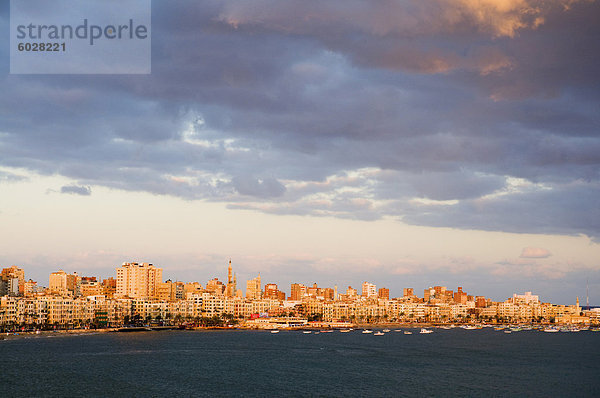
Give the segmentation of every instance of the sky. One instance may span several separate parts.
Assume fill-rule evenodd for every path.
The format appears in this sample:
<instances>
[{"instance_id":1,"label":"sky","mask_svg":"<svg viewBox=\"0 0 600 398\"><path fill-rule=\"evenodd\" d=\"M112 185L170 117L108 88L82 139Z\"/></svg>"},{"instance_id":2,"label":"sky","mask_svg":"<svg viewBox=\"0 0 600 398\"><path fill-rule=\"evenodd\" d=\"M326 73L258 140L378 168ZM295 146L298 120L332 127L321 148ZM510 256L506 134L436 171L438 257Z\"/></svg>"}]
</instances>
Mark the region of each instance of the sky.
<instances>
[{"instance_id":1,"label":"sky","mask_svg":"<svg viewBox=\"0 0 600 398\"><path fill-rule=\"evenodd\" d=\"M590 304L600 304L600 3L594 0L286 0L152 1L152 73L147 75L21 75L9 73L9 1L0 0L0 42L0 267L17 265L41 285L48 285L48 274L58 269L106 279L122 262L148 262L162 268L164 279L205 282L215 277L225 280L229 258L242 286L260 272L263 282L274 282L289 294L290 282L357 288L365 280L390 289L391 297L401 296L403 287L413 287L420 297L425 287L440 285L499 300L530 290L546 302L573 304L577 295L584 303L588 284Z\"/></svg>"}]
</instances>

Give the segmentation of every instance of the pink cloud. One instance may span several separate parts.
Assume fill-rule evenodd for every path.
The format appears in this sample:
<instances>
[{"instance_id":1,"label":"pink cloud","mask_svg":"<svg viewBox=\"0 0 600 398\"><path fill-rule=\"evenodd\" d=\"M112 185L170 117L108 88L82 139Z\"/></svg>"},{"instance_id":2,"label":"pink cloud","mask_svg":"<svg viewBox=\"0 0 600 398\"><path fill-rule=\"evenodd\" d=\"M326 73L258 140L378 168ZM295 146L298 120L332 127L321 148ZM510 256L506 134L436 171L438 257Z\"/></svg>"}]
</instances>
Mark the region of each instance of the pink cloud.
<instances>
[{"instance_id":1,"label":"pink cloud","mask_svg":"<svg viewBox=\"0 0 600 398\"><path fill-rule=\"evenodd\" d=\"M551 256L552 255L548 250L543 248L529 247L527 247L523 248L520 258L547 258Z\"/></svg>"}]
</instances>

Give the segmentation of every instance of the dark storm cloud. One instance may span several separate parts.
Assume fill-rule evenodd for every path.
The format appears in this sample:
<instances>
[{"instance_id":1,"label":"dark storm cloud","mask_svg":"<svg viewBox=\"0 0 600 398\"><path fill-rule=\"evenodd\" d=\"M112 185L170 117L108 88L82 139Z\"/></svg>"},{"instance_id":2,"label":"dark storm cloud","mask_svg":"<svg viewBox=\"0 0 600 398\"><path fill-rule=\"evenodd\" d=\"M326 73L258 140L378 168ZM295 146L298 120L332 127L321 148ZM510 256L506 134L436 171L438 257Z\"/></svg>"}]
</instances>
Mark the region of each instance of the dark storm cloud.
<instances>
[{"instance_id":1,"label":"dark storm cloud","mask_svg":"<svg viewBox=\"0 0 600 398\"><path fill-rule=\"evenodd\" d=\"M25 168L43 174L60 174L73 179L77 186L106 186L126 190L228 202L231 208L247 208L277 214L302 214L367 219L391 216L412 224L518 232L583 233L596 236L600 233L600 219L596 203L600 173L600 86L600 7L596 1L481 0L347 1L331 2L258 0L254 1L155 2L153 10L153 74L148 76L24 76L3 74L0 101L0 166ZM0 7L0 26L8 32L8 7ZM8 63L8 38L0 44L0 56ZM526 179L527 188L513 188L510 178Z\"/></svg>"}]
</instances>

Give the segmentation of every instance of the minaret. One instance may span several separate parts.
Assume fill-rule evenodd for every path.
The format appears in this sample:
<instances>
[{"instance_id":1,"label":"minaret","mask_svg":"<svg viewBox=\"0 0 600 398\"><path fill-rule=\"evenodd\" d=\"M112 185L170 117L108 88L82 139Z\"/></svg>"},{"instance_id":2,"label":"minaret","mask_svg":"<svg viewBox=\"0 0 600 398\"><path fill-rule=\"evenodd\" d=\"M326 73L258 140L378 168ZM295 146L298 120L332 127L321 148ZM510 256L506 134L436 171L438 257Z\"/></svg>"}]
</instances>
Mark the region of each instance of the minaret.
<instances>
[{"instance_id":1,"label":"minaret","mask_svg":"<svg viewBox=\"0 0 600 398\"><path fill-rule=\"evenodd\" d=\"M579 299L577 296L576 301L576 315L579 316L581 312L580 310L580 306Z\"/></svg>"},{"instance_id":2,"label":"minaret","mask_svg":"<svg viewBox=\"0 0 600 398\"><path fill-rule=\"evenodd\" d=\"M229 260L228 275L228 283L231 284L232 282L232 270L231 259Z\"/></svg>"}]
</instances>

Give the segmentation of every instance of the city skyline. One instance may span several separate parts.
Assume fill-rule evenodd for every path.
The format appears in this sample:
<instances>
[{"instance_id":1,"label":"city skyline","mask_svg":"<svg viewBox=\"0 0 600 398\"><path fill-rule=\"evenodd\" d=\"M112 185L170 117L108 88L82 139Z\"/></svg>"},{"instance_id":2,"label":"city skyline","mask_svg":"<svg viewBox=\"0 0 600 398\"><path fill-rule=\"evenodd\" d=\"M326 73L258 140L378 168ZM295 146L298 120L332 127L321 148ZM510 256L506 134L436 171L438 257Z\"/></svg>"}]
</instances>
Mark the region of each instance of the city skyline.
<instances>
[{"instance_id":1,"label":"city skyline","mask_svg":"<svg viewBox=\"0 0 600 398\"><path fill-rule=\"evenodd\" d=\"M344 294L352 290L356 292L357 296L372 297L398 298L409 296L421 297L419 293L423 293L423 298L427 302L428 292L441 288L446 289L452 294L453 290L446 287L443 283L433 282L427 285L419 286L406 286L391 289L385 284L379 285L369 280L347 285L340 285L336 282L330 285L315 281L295 280L289 283L285 284L275 280L261 280L260 271L257 276L242 279L238 284L237 273L233 271L231 259L229 260L226 273L227 277L223 279L217 274L207 278L200 278L185 280L163 276L164 269L152 263L140 262L124 262L110 275L105 277L97 274L81 274L74 270L59 269L50 273L45 280L33 278L20 267L13 265L9 268L4 268L3 275L13 269L19 270L21 282L28 282L30 286L34 286L37 291L52 294L61 294L67 292L67 285L72 286L68 289L72 291L84 280L91 280L99 286L107 281L115 283L123 278L130 266L141 267L149 266L157 272L156 276L151 276L152 283L170 283L193 284L202 289L210 291L218 285L223 289L219 294L228 297L246 298L251 300L260 298L267 294L267 287L275 288L277 292L282 292L283 296L274 295L281 300L297 300L302 296L297 296L298 292L294 292L294 286L303 288L305 293L307 289L313 288L321 291L330 290L333 300L338 294ZM468 297L485 297L494 301L500 301L514 297L523 292L530 295L532 291L513 289L512 293L500 298L495 297L487 292L477 290L479 286L470 286L459 283L456 288L458 292L467 291L474 293ZM584 305L597 306L589 302L589 289L586 285L585 296L576 296L576 300L583 299ZM116 288L116 294L123 296L128 296L127 291L133 291L122 286ZM569 301L557 303L542 296L539 301L553 304L572 305ZM142 297L151 298L155 296L154 287ZM144 278L144 289L148 289L148 280ZM56 290L57 283L62 289Z\"/></svg>"},{"instance_id":2,"label":"city skyline","mask_svg":"<svg viewBox=\"0 0 600 398\"><path fill-rule=\"evenodd\" d=\"M478 287L498 301L516 292L533 291L545 300L567 304L589 292L591 303L600 305L600 117L600 52L595 38L600 31L600 2L592 0L491 0L330 1L185 1L152 3L150 75L10 74L10 1L0 3L0 117L0 267L20 266L38 281L56 269L106 277L123 261L147 261L164 267L167 279L226 279L221 267L233 258L239 286L260 273L264 281L351 286L367 280L396 292L407 286L462 286L471 291ZM94 13L83 3L64 12L65 18Z\"/></svg>"},{"instance_id":3,"label":"city skyline","mask_svg":"<svg viewBox=\"0 0 600 398\"><path fill-rule=\"evenodd\" d=\"M310 322L319 322L326 327L346 327L359 323L460 323L527 323L593 326L599 324L600 308L582 307L578 296L574 304L564 305L544 301L529 291L522 294L515 293L503 301L496 301L483 294L470 293L459 286L455 291L444 286L436 285L424 289L422 299L412 286L404 288L401 296L390 297L390 290L366 281L361 284L360 290L349 286L343 289L297 283L291 284L289 297L274 283L261 283L261 275L246 281L246 291L237 288L237 279L229 261L227 283L214 278L204 284L198 282L162 280L163 269L148 263L126 262L116 269L116 277L102 280L61 270L50 274L48 288L43 287L25 277L25 270L15 266L2 269L0 277L0 325L5 329L19 327L61 328L118 327L134 323L141 332L154 321L160 328L225 326L225 322L235 322L246 328L270 328L306 326Z\"/></svg>"}]
</instances>

